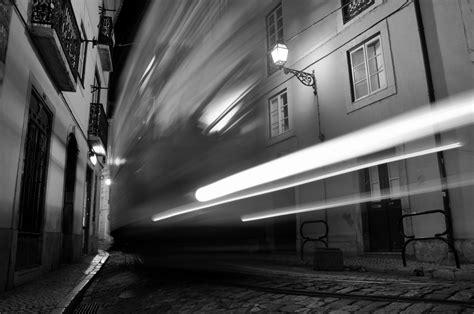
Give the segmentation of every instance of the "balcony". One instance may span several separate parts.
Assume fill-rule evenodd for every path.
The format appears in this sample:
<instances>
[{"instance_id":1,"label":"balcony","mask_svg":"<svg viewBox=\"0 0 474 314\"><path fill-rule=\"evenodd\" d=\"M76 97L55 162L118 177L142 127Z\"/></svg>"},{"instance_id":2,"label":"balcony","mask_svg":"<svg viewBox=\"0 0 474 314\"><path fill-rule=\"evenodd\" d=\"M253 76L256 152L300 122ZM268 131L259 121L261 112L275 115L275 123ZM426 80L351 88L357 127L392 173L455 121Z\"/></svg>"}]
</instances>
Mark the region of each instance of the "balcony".
<instances>
[{"instance_id":1,"label":"balcony","mask_svg":"<svg viewBox=\"0 0 474 314\"><path fill-rule=\"evenodd\" d=\"M41 54L50 74L58 87L63 91L70 91L72 92L76 90L76 80L81 39L79 30L71 4L70 0L32 0L31 5L30 33L32 34L33 39Z\"/></svg>"},{"instance_id":2,"label":"balcony","mask_svg":"<svg viewBox=\"0 0 474 314\"><path fill-rule=\"evenodd\" d=\"M375 3L375 0L343 0L342 3L343 22L346 23Z\"/></svg>"},{"instance_id":3,"label":"balcony","mask_svg":"<svg viewBox=\"0 0 474 314\"><path fill-rule=\"evenodd\" d=\"M113 24L112 17L102 15L100 19L98 41L97 40L99 56L101 61L102 67L104 71L113 72L112 59L112 48L114 44L112 34Z\"/></svg>"},{"instance_id":4,"label":"balcony","mask_svg":"<svg viewBox=\"0 0 474 314\"><path fill-rule=\"evenodd\" d=\"M89 122L88 135L88 142L95 154L106 156L108 128L108 123L104 109L102 103L91 103L90 110Z\"/></svg>"}]
</instances>

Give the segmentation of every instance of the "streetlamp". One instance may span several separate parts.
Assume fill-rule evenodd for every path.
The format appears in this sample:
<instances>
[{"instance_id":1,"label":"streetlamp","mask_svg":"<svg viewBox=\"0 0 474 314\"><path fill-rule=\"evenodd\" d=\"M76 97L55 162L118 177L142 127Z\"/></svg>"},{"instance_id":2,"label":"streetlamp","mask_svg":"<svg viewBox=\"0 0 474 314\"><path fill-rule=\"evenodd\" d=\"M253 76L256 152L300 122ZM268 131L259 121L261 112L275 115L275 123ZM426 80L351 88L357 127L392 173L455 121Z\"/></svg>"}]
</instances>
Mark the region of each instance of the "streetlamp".
<instances>
[{"instance_id":1,"label":"streetlamp","mask_svg":"<svg viewBox=\"0 0 474 314\"><path fill-rule=\"evenodd\" d=\"M290 73L296 76L297 79L302 83L307 86L311 86L315 95L317 94L316 86L316 82L314 72L314 70L310 73L305 72L285 67L284 66L287 60L288 53L288 49L285 45L281 43L277 43L271 50L271 54L273 61L279 68L279 69L283 69L284 73L286 74Z\"/></svg>"}]
</instances>

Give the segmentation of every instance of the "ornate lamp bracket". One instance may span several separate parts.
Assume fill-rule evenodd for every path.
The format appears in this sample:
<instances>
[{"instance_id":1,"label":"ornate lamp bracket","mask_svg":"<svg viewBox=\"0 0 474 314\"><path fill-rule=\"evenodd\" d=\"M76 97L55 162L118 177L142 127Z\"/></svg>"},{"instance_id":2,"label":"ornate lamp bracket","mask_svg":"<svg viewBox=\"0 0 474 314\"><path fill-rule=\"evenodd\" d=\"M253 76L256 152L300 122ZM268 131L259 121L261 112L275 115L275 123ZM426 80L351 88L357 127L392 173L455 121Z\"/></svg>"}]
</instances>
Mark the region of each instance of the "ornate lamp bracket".
<instances>
[{"instance_id":1,"label":"ornate lamp bracket","mask_svg":"<svg viewBox=\"0 0 474 314\"><path fill-rule=\"evenodd\" d=\"M117 10L113 9L108 9L104 7L106 6L99 6L99 11L100 15L104 15L107 12L114 12Z\"/></svg>"},{"instance_id":2,"label":"ornate lamp bracket","mask_svg":"<svg viewBox=\"0 0 474 314\"><path fill-rule=\"evenodd\" d=\"M97 45L98 44L98 40L94 37L93 39L81 39L81 42L91 42L93 46L93 47Z\"/></svg>"},{"instance_id":3,"label":"ornate lamp bracket","mask_svg":"<svg viewBox=\"0 0 474 314\"><path fill-rule=\"evenodd\" d=\"M91 85L91 93L93 93L97 91L97 90L104 89L108 89L108 87L104 87L93 85Z\"/></svg>"},{"instance_id":4,"label":"ornate lamp bracket","mask_svg":"<svg viewBox=\"0 0 474 314\"><path fill-rule=\"evenodd\" d=\"M285 74L292 73L300 82L307 86L309 86L313 88L314 95L317 95L316 82L315 76L314 74L314 70L310 73L300 71L282 66L280 66L281 70L282 68Z\"/></svg>"}]
</instances>

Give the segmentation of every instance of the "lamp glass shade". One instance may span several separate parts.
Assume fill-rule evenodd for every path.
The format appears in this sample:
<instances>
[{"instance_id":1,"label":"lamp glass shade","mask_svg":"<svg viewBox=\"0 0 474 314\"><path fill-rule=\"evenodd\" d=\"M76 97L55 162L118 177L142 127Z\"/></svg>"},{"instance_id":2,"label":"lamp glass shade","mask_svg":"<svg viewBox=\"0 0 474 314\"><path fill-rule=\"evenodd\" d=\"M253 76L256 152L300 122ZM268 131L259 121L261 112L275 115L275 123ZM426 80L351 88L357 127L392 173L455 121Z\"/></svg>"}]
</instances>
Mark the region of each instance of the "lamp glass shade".
<instances>
[{"instance_id":1,"label":"lamp glass shade","mask_svg":"<svg viewBox=\"0 0 474 314\"><path fill-rule=\"evenodd\" d=\"M91 162L94 166L96 165L98 160L97 161L97 156L92 152L89 153L89 158Z\"/></svg>"},{"instance_id":2,"label":"lamp glass shade","mask_svg":"<svg viewBox=\"0 0 474 314\"><path fill-rule=\"evenodd\" d=\"M96 144L92 146L92 150L95 154L105 156L106 154L106 152L104 146L101 144Z\"/></svg>"},{"instance_id":3,"label":"lamp glass shade","mask_svg":"<svg viewBox=\"0 0 474 314\"><path fill-rule=\"evenodd\" d=\"M271 55L274 63L279 66L281 66L285 64L287 60L288 53L288 49L285 44L279 43L275 45L271 51Z\"/></svg>"}]
</instances>

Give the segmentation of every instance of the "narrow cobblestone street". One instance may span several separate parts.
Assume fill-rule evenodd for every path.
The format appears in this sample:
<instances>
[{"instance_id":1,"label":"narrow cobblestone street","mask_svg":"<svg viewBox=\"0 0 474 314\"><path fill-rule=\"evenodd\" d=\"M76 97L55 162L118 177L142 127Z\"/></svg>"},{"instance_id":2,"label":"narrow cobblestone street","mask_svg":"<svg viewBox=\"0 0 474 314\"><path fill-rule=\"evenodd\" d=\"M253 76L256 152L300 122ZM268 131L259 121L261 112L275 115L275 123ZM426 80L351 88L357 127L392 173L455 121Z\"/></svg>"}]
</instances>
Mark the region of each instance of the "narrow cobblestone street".
<instances>
[{"instance_id":1,"label":"narrow cobblestone street","mask_svg":"<svg viewBox=\"0 0 474 314\"><path fill-rule=\"evenodd\" d=\"M75 312L121 313L142 312L148 313L177 312L183 313L256 312L332 312L336 313L355 312L369 312L382 313L391 312L412 313L431 312L448 313L474 313L474 288L471 281L457 282L436 280L423 277L400 277L384 274L346 272L332 273L319 273L309 270L305 273L284 272L274 271L269 273L223 272L218 270L198 271L157 268L147 268L137 264L137 259L133 256L112 252L111 257L101 272L86 292Z\"/></svg>"}]
</instances>

